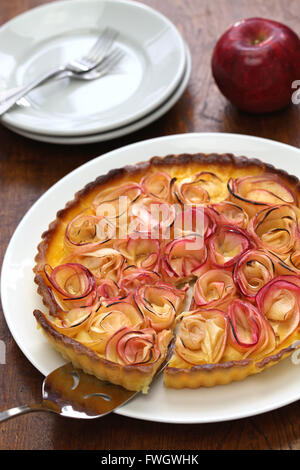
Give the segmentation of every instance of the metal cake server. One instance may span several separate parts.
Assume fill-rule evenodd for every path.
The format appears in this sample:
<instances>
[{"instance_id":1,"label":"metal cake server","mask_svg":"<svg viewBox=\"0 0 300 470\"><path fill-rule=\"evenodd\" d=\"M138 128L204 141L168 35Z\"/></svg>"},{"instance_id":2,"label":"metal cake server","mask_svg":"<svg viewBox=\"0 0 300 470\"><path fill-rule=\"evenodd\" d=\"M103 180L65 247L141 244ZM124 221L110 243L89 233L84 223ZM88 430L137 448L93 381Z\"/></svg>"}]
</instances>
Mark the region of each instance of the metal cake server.
<instances>
[{"instance_id":1,"label":"metal cake server","mask_svg":"<svg viewBox=\"0 0 300 470\"><path fill-rule=\"evenodd\" d=\"M134 396L142 392L130 391L120 386L116 385L100 380L93 376L73 367L72 363L68 363L52 371L43 381L42 390L42 402L35 404L23 405L0 412L0 423L19 415L37 411L50 411L66 417L86 419L92 419L104 416L122 406L134 397ZM171 341L166 358L155 374L155 378L162 372L168 363L173 350L173 341Z\"/></svg>"}]
</instances>

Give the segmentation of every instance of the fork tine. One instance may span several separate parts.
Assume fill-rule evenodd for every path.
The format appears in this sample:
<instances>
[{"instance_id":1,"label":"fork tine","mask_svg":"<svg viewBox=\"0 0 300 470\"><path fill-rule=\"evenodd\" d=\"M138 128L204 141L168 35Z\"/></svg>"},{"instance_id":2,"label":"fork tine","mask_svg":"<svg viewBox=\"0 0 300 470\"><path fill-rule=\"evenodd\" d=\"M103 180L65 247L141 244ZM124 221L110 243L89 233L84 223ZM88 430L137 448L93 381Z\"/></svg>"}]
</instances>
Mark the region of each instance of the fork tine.
<instances>
[{"instance_id":1,"label":"fork tine","mask_svg":"<svg viewBox=\"0 0 300 470\"><path fill-rule=\"evenodd\" d=\"M91 60L96 60L99 56L99 52L107 54L105 53L108 51L112 44L115 40L118 35L118 32L113 30L111 30L109 35L106 36L105 40L102 45L100 43L98 46L94 51L93 55Z\"/></svg>"},{"instance_id":2,"label":"fork tine","mask_svg":"<svg viewBox=\"0 0 300 470\"><path fill-rule=\"evenodd\" d=\"M122 50L117 47L113 49L110 54L109 54L104 58L102 62L96 69L97 70L102 67L102 66L107 65L117 57L120 55L123 55L124 53Z\"/></svg>"},{"instance_id":3,"label":"fork tine","mask_svg":"<svg viewBox=\"0 0 300 470\"><path fill-rule=\"evenodd\" d=\"M107 37L111 37L110 36L114 31L112 28L106 27L100 34L97 38L95 42L93 43L92 47L88 50L84 56L85 58L90 56L94 54L94 52L99 46L105 42Z\"/></svg>"},{"instance_id":4,"label":"fork tine","mask_svg":"<svg viewBox=\"0 0 300 470\"><path fill-rule=\"evenodd\" d=\"M100 66L98 66L95 70L98 72L102 72L100 73L105 74L111 70L125 55L124 51L123 51L119 49L114 49L111 54L106 57L103 61Z\"/></svg>"},{"instance_id":5,"label":"fork tine","mask_svg":"<svg viewBox=\"0 0 300 470\"><path fill-rule=\"evenodd\" d=\"M82 57L82 60L90 62L95 60L98 59L98 58L100 54L105 55L108 50L112 44L112 43L117 36L118 35L117 31L116 31L111 28L106 28L104 31L98 38L90 50L91 51L88 51L86 55Z\"/></svg>"}]
</instances>

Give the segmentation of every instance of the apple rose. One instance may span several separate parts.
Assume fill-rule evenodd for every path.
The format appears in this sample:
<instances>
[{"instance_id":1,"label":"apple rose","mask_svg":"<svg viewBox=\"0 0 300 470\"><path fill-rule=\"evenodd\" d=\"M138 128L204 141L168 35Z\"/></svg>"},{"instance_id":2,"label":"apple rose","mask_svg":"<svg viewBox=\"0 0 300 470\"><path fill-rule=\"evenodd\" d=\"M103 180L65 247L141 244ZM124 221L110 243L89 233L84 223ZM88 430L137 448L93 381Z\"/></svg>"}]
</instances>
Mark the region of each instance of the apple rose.
<instances>
[{"instance_id":1,"label":"apple rose","mask_svg":"<svg viewBox=\"0 0 300 470\"><path fill-rule=\"evenodd\" d=\"M158 331L170 328L174 322L175 316L181 306L186 295L185 291L163 283L159 283L154 285L145 285L138 288L134 296L138 307L147 319L149 323L149 326Z\"/></svg>"},{"instance_id":2,"label":"apple rose","mask_svg":"<svg viewBox=\"0 0 300 470\"><path fill-rule=\"evenodd\" d=\"M229 305L227 311L230 324L229 340L228 342L238 353L238 359L254 356L258 358L269 353L275 349L276 343L274 330L264 315L263 316L252 303L238 299L234 299Z\"/></svg>"},{"instance_id":3,"label":"apple rose","mask_svg":"<svg viewBox=\"0 0 300 470\"><path fill-rule=\"evenodd\" d=\"M265 251L253 249L245 252L237 261L233 270L233 278L236 285L243 295L250 299L254 299L259 290L275 276L275 269L274 258Z\"/></svg>"},{"instance_id":4,"label":"apple rose","mask_svg":"<svg viewBox=\"0 0 300 470\"><path fill-rule=\"evenodd\" d=\"M76 337L76 339L85 345L101 354L105 352L106 345L108 341L116 332L125 327L132 328L139 328L144 326L144 318L140 311L131 304L125 301L120 301L106 306L101 306L93 316L87 327L80 330Z\"/></svg>"},{"instance_id":5,"label":"apple rose","mask_svg":"<svg viewBox=\"0 0 300 470\"><path fill-rule=\"evenodd\" d=\"M174 205L170 204L165 201L161 201L154 197L145 197L139 199L136 203L132 204L129 211L130 223L129 231L130 233L134 231L151 234L151 238L156 238L159 234L163 234L164 232L169 230L175 219L176 214Z\"/></svg>"},{"instance_id":6,"label":"apple rose","mask_svg":"<svg viewBox=\"0 0 300 470\"><path fill-rule=\"evenodd\" d=\"M248 215L244 209L240 206L229 201L224 201L211 205L211 208L218 214L221 225L231 225L236 226L242 229L246 229L249 221Z\"/></svg>"},{"instance_id":7,"label":"apple rose","mask_svg":"<svg viewBox=\"0 0 300 470\"><path fill-rule=\"evenodd\" d=\"M163 342L170 332L166 330L157 334L153 328L146 328L139 330L126 327L123 327L114 334L109 340L106 345L105 354L106 359L114 363L125 365L144 365L156 362L161 356L162 352L160 346L160 342Z\"/></svg>"},{"instance_id":8,"label":"apple rose","mask_svg":"<svg viewBox=\"0 0 300 470\"><path fill-rule=\"evenodd\" d=\"M275 175L262 174L255 176L247 176L235 179L229 179L228 184L228 188L230 195L229 200L238 204L251 216L255 215L258 210L281 204L297 204L297 200L293 192Z\"/></svg>"},{"instance_id":9,"label":"apple rose","mask_svg":"<svg viewBox=\"0 0 300 470\"><path fill-rule=\"evenodd\" d=\"M186 312L179 316L180 322L180 330L175 342L175 350L179 357L188 363L193 365L202 364L211 364L220 362L222 358L226 345L228 330L228 324L226 316L223 312L216 309L211 309L207 310L195 310L190 312Z\"/></svg>"},{"instance_id":10,"label":"apple rose","mask_svg":"<svg viewBox=\"0 0 300 470\"><path fill-rule=\"evenodd\" d=\"M106 218L89 214L80 214L71 220L66 227L65 236L65 244L68 250L72 250L79 254L91 250L96 249L103 244L107 244L115 235L115 227Z\"/></svg>"},{"instance_id":11,"label":"apple rose","mask_svg":"<svg viewBox=\"0 0 300 470\"><path fill-rule=\"evenodd\" d=\"M222 180L215 174L211 172L204 171L197 174L191 178L186 178L179 182L174 182L173 187L173 193L177 201L182 204L204 204L208 203L218 196L219 196L221 189L224 184Z\"/></svg>"},{"instance_id":12,"label":"apple rose","mask_svg":"<svg viewBox=\"0 0 300 470\"><path fill-rule=\"evenodd\" d=\"M45 265L44 270L46 277L50 284L50 290L55 301L62 310L69 310L75 307L81 307L93 305L97 297L97 286L93 275L87 268L80 264L76 263L67 263L65 264L59 265L53 269L50 265Z\"/></svg>"},{"instance_id":13,"label":"apple rose","mask_svg":"<svg viewBox=\"0 0 300 470\"><path fill-rule=\"evenodd\" d=\"M118 283L120 290L126 293L130 293L142 285L154 284L161 280L161 276L157 272L153 271L146 270L141 268L137 268L136 266L131 265L123 269Z\"/></svg>"},{"instance_id":14,"label":"apple rose","mask_svg":"<svg viewBox=\"0 0 300 470\"><path fill-rule=\"evenodd\" d=\"M230 272L219 269L212 269L202 274L197 280L194 286L192 310L199 307L206 308L213 308L224 309L232 299L236 292L236 288Z\"/></svg>"},{"instance_id":15,"label":"apple rose","mask_svg":"<svg viewBox=\"0 0 300 470\"><path fill-rule=\"evenodd\" d=\"M94 251L84 253L79 256L72 258L85 266L94 276L98 285L101 279L108 278L117 281L119 277L120 272L124 264L125 260L124 256L118 251L112 248L101 248Z\"/></svg>"},{"instance_id":16,"label":"apple rose","mask_svg":"<svg viewBox=\"0 0 300 470\"><path fill-rule=\"evenodd\" d=\"M300 313L300 280L297 276L291 275L284 276L279 276L273 279L262 288L258 293L256 297L256 301L259 311L267 318L276 334L276 339L278 344L283 342L299 327Z\"/></svg>"},{"instance_id":17,"label":"apple rose","mask_svg":"<svg viewBox=\"0 0 300 470\"><path fill-rule=\"evenodd\" d=\"M195 276L195 271L205 264L207 259L207 250L202 237L196 235L192 235L174 239L166 245L163 255L162 264L162 270L164 278L170 282L176 282L191 279Z\"/></svg>"},{"instance_id":18,"label":"apple rose","mask_svg":"<svg viewBox=\"0 0 300 470\"><path fill-rule=\"evenodd\" d=\"M171 184L171 178L168 174L164 172L157 171L143 177L141 181L140 180L140 185L142 189L145 194L151 197L156 197L162 200L166 201L170 200Z\"/></svg>"},{"instance_id":19,"label":"apple rose","mask_svg":"<svg viewBox=\"0 0 300 470\"><path fill-rule=\"evenodd\" d=\"M115 281L109 278L105 279L101 279L98 286L97 291L98 295L102 302L103 301L110 301L110 302L119 300L125 296L124 294Z\"/></svg>"},{"instance_id":20,"label":"apple rose","mask_svg":"<svg viewBox=\"0 0 300 470\"><path fill-rule=\"evenodd\" d=\"M216 233L211 236L208 241L209 253L209 257L211 264L215 267L232 268L240 256L246 251L251 248L252 244L247 232L234 226L225 225L220 227L219 228Z\"/></svg>"},{"instance_id":21,"label":"apple rose","mask_svg":"<svg viewBox=\"0 0 300 470\"><path fill-rule=\"evenodd\" d=\"M85 307L76 307L72 308L68 311L64 312L60 312L60 317L52 317L52 324L55 328L59 332L70 337L77 338L77 335L86 330L91 320L100 307L102 302L96 301L95 303L89 306Z\"/></svg>"},{"instance_id":22,"label":"apple rose","mask_svg":"<svg viewBox=\"0 0 300 470\"><path fill-rule=\"evenodd\" d=\"M217 227L216 219L217 215L213 209L207 207L191 206L182 211L177 213L174 225L174 235L176 238L186 236L193 234L197 234L201 236L206 240L210 235L214 233Z\"/></svg>"},{"instance_id":23,"label":"apple rose","mask_svg":"<svg viewBox=\"0 0 300 470\"><path fill-rule=\"evenodd\" d=\"M98 194L93 201L93 205L95 208L97 216L102 216L118 225L127 225L127 214L130 206L143 194L141 186L138 183L130 182L117 187L113 190L109 187Z\"/></svg>"},{"instance_id":24,"label":"apple rose","mask_svg":"<svg viewBox=\"0 0 300 470\"><path fill-rule=\"evenodd\" d=\"M135 233L130 235L125 239L116 240L114 243L114 248L122 254L130 265L134 265L140 268L147 270L155 270L158 268L160 261L160 244L159 240L151 238L149 234L141 234Z\"/></svg>"},{"instance_id":25,"label":"apple rose","mask_svg":"<svg viewBox=\"0 0 300 470\"><path fill-rule=\"evenodd\" d=\"M284 258L299 244L299 239L298 220L297 215L293 207L288 205L279 205L262 210L254 217L250 225L249 230L257 244L261 248L266 249Z\"/></svg>"}]
</instances>

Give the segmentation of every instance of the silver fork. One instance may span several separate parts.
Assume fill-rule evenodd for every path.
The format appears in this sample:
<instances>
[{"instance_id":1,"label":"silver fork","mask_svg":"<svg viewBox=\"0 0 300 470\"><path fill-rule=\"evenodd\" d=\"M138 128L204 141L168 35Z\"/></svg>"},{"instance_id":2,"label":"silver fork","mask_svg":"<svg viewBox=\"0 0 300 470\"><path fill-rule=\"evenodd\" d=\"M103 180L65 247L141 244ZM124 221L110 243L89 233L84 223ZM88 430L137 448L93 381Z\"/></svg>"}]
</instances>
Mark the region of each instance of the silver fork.
<instances>
[{"instance_id":1,"label":"silver fork","mask_svg":"<svg viewBox=\"0 0 300 470\"><path fill-rule=\"evenodd\" d=\"M0 93L0 115L1 115L11 108L14 104L31 91L38 86L52 78L60 74L67 73L72 73L73 76L89 72L98 66L103 61L117 36L118 33L114 30L110 28L106 28L102 33L89 51L81 57L70 62L64 65L58 66L45 73L23 86L12 89L6 90Z\"/></svg>"},{"instance_id":2,"label":"silver fork","mask_svg":"<svg viewBox=\"0 0 300 470\"><path fill-rule=\"evenodd\" d=\"M125 52L118 48L114 48L111 53L108 54L103 60L100 65L87 72L80 73L75 73L71 71L65 71L58 74L53 79L58 80L67 78L71 78L77 80L88 81L97 79L102 77L113 71L115 67L121 60L125 56Z\"/></svg>"}]
</instances>

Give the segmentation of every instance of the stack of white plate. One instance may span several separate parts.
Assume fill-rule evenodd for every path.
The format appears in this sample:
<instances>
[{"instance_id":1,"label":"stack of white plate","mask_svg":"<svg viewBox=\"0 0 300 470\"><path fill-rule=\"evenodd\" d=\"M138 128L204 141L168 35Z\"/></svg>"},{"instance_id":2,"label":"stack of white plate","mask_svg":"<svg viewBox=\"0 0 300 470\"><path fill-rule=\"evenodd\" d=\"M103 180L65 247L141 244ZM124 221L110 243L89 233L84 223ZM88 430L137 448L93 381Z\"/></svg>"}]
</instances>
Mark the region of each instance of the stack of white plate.
<instances>
[{"instance_id":1,"label":"stack of white plate","mask_svg":"<svg viewBox=\"0 0 300 470\"><path fill-rule=\"evenodd\" d=\"M15 18L0 28L0 87L8 88L22 85L54 66L66 63L71 59L79 57L89 49L101 31L108 27L113 28L119 32L115 45L125 52L124 57L117 66L113 73L94 81L85 82L67 79L50 82L34 90L17 105L1 117L2 124L17 133L35 140L61 144L82 144L108 140L133 132L149 124L167 112L182 95L189 81L191 70L191 57L189 49L178 30L167 18L160 13L138 2L123 0L68 0L51 3L31 10Z\"/></svg>"}]
</instances>

